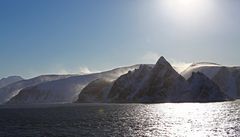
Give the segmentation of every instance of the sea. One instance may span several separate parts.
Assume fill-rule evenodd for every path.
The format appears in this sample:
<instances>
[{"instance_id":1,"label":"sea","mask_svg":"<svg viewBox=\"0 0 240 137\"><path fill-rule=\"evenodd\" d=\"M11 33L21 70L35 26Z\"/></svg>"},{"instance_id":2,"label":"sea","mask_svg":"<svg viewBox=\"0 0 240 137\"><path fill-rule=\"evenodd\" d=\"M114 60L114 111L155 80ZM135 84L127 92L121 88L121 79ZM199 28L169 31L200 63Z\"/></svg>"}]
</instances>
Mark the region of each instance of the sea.
<instances>
[{"instance_id":1,"label":"sea","mask_svg":"<svg viewBox=\"0 0 240 137\"><path fill-rule=\"evenodd\" d=\"M56 104L48 105L44 104L40 105L4 105L0 106L0 137L215 137L236 137L240 136L240 101L212 103L174 103L152 104Z\"/></svg>"}]
</instances>

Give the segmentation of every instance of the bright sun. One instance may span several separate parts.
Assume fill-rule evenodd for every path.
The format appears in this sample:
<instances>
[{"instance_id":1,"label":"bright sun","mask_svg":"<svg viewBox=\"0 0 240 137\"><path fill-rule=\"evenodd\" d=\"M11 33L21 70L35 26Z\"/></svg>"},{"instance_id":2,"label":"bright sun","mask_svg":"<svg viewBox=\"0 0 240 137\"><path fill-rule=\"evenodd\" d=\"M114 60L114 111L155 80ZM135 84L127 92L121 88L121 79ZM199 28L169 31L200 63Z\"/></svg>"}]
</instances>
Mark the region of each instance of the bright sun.
<instances>
[{"instance_id":1,"label":"bright sun","mask_svg":"<svg viewBox=\"0 0 240 137\"><path fill-rule=\"evenodd\" d=\"M193 24L205 19L205 18L209 16L209 14L213 8L213 3L212 5L211 0L159 0L161 6L160 8L161 12L165 13L168 17L180 23L191 23Z\"/></svg>"}]
</instances>

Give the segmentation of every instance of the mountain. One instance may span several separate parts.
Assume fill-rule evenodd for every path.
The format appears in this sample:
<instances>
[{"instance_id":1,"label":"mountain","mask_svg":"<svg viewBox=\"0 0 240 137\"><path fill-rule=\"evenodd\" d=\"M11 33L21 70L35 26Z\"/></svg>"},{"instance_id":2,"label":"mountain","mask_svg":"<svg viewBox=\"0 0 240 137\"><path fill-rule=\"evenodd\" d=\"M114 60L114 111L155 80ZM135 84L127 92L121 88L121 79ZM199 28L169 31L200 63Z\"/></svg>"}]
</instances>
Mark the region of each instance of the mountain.
<instances>
[{"instance_id":1,"label":"mountain","mask_svg":"<svg viewBox=\"0 0 240 137\"><path fill-rule=\"evenodd\" d=\"M226 67L213 63L202 62L193 64L183 71L180 75L163 56L161 57L155 65L137 65L119 68L108 71L90 74L73 76L74 75L62 75L60 76L56 75L42 76L27 80L23 80L9 85L0 89L0 103L19 104L59 103L73 103L71 102L88 103L106 102L117 103L129 103L133 102L140 103L180 102L210 102L231 100L236 98L240 98L240 67Z\"/></svg>"},{"instance_id":2,"label":"mountain","mask_svg":"<svg viewBox=\"0 0 240 137\"><path fill-rule=\"evenodd\" d=\"M78 97L77 103L100 103L107 102L107 97L108 93L110 90L112 86L113 82L105 79L98 79L89 83L81 92Z\"/></svg>"},{"instance_id":3,"label":"mountain","mask_svg":"<svg viewBox=\"0 0 240 137\"><path fill-rule=\"evenodd\" d=\"M145 102L155 103L160 102L178 102L179 98L178 97L183 94L187 90L188 86L188 84L186 80L177 72L176 71L164 57L161 57L151 71L149 76L142 89L141 90L135 97L138 100Z\"/></svg>"},{"instance_id":4,"label":"mountain","mask_svg":"<svg viewBox=\"0 0 240 137\"><path fill-rule=\"evenodd\" d=\"M218 64L212 63L198 63L191 65L191 66L181 73L181 75L185 77L186 79L190 77L193 72L200 72L204 74L218 85L222 91L230 97L239 99L240 97L240 68L238 67L231 67L223 66Z\"/></svg>"},{"instance_id":5,"label":"mountain","mask_svg":"<svg viewBox=\"0 0 240 137\"><path fill-rule=\"evenodd\" d=\"M11 77L3 78L0 80L0 88L4 87L10 84L23 80L23 78L19 76L9 76Z\"/></svg>"},{"instance_id":6,"label":"mountain","mask_svg":"<svg viewBox=\"0 0 240 137\"><path fill-rule=\"evenodd\" d=\"M132 99L135 95L141 88L147 78L147 77L152 69L152 66L146 65L142 65L139 67L140 68L133 71L130 71L126 74L119 77L114 83L112 87L110 93L109 91L108 99L110 99L110 102L133 102L133 99Z\"/></svg>"},{"instance_id":7,"label":"mountain","mask_svg":"<svg viewBox=\"0 0 240 137\"><path fill-rule=\"evenodd\" d=\"M166 61L164 57L161 57L152 69L146 66L144 66L138 70L123 76L116 80L116 81L113 85L108 97L110 98L111 102L143 102L147 103L168 102L174 102L178 101L178 96L182 94L186 89L187 91L188 84L186 80L179 74L175 71L173 67Z\"/></svg>"},{"instance_id":8,"label":"mountain","mask_svg":"<svg viewBox=\"0 0 240 137\"><path fill-rule=\"evenodd\" d=\"M135 102L144 103L177 102L206 102L221 101L230 100L230 98L222 92L217 84L216 84L210 79L202 73L193 73L187 81L178 73L174 69L162 56L158 61L153 68L146 66L142 66L137 70L128 73L122 76L115 81L110 91L108 96L109 102L124 103Z\"/></svg>"},{"instance_id":9,"label":"mountain","mask_svg":"<svg viewBox=\"0 0 240 137\"><path fill-rule=\"evenodd\" d=\"M190 83L190 88L189 92L185 93L181 98L182 101L187 102L214 102L232 100L227 95L223 93L217 84L215 83L202 73L198 72L193 72L191 77L188 79L189 85Z\"/></svg>"},{"instance_id":10,"label":"mountain","mask_svg":"<svg viewBox=\"0 0 240 137\"><path fill-rule=\"evenodd\" d=\"M128 71L133 70L139 67L139 65L133 65L135 66L123 67L119 68L108 71L98 73L83 75L78 76L74 76L67 78L59 80L52 81L36 85L29 88L23 89L19 92L20 93L7 102L10 104L29 104L48 103L70 103L75 102L78 98L79 93L81 92L83 88L89 84L91 82L97 79L103 78L107 80L111 81L116 79L123 74L127 73Z\"/></svg>"},{"instance_id":11,"label":"mountain","mask_svg":"<svg viewBox=\"0 0 240 137\"><path fill-rule=\"evenodd\" d=\"M26 80L22 80L9 85L2 88L0 88L0 103L4 103L8 101L13 97L19 93L19 91L28 87L34 86L39 84L42 83L49 81L53 81L55 80L62 79L72 76L70 75L42 75L44 76L40 76L30 79Z\"/></svg>"}]
</instances>

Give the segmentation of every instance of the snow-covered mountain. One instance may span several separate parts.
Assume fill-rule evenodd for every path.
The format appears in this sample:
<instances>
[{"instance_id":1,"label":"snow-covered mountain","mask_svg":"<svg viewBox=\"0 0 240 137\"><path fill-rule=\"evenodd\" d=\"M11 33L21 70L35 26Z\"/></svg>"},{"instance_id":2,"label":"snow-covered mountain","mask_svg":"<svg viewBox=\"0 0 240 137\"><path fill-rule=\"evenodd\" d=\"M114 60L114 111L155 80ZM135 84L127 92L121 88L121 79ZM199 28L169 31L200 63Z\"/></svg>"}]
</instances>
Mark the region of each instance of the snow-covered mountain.
<instances>
[{"instance_id":1,"label":"snow-covered mountain","mask_svg":"<svg viewBox=\"0 0 240 137\"><path fill-rule=\"evenodd\" d=\"M174 68L166 61L164 57L161 57L153 68L149 68L148 66L142 66L137 70L128 73L122 76L114 82L109 94L108 97L110 100L110 102L120 102L124 103L129 102L153 103L162 102L194 102L217 101L224 101L229 99L225 94L221 92L220 88L212 81L203 74L199 73L193 73L192 77L188 81L174 70Z\"/></svg>"},{"instance_id":2,"label":"snow-covered mountain","mask_svg":"<svg viewBox=\"0 0 240 137\"><path fill-rule=\"evenodd\" d=\"M95 80L101 78L111 81L116 79L123 74L124 74L131 70L137 69L140 65L136 65L132 66L119 68L112 70L98 73L83 75L78 76L74 76L67 78L59 80L52 81L36 85L32 87L21 90L19 94L12 98L8 103L14 104L18 104L45 103L68 103L75 102L78 98L78 96L81 91L86 85Z\"/></svg>"},{"instance_id":3,"label":"snow-covered mountain","mask_svg":"<svg viewBox=\"0 0 240 137\"><path fill-rule=\"evenodd\" d=\"M239 99L240 97L240 68L238 67L231 67L223 66L213 63L197 63L192 65L180 74L183 76L187 79L191 76L192 72L200 72L204 74L218 85L222 91L230 97Z\"/></svg>"},{"instance_id":4,"label":"snow-covered mountain","mask_svg":"<svg viewBox=\"0 0 240 137\"><path fill-rule=\"evenodd\" d=\"M13 97L19 93L19 91L25 88L37 85L41 83L42 83L55 80L62 79L72 76L70 75L42 75L44 76L40 76L30 79L26 80L22 80L9 85L2 88L0 88L0 103L4 103L8 101Z\"/></svg>"},{"instance_id":5,"label":"snow-covered mountain","mask_svg":"<svg viewBox=\"0 0 240 137\"><path fill-rule=\"evenodd\" d=\"M10 77L0 79L0 88L4 87L10 84L23 80L23 78L19 76L8 76Z\"/></svg>"},{"instance_id":6,"label":"snow-covered mountain","mask_svg":"<svg viewBox=\"0 0 240 137\"><path fill-rule=\"evenodd\" d=\"M225 67L218 64L202 62L193 64L180 74L166 61L164 57L161 57L155 65L136 65L127 67L123 67L103 72L91 74L72 76L74 75L65 75L57 76L59 75L42 76L27 80L23 80L9 85L0 89L0 103L6 102L10 104L26 104L49 103L93 102L120 102L124 103L133 102L149 103L168 102L203 102L222 101L240 98L240 67Z\"/></svg>"},{"instance_id":7,"label":"snow-covered mountain","mask_svg":"<svg viewBox=\"0 0 240 137\"><path fill-rule=\"evenodd\" d=\"M98 79L91 82L83 89L79 95L78 100L75 102L80 103L100 103L107 102L107 96L112 86L113 82L105 79Z\"/></svg>"}]
</instances>

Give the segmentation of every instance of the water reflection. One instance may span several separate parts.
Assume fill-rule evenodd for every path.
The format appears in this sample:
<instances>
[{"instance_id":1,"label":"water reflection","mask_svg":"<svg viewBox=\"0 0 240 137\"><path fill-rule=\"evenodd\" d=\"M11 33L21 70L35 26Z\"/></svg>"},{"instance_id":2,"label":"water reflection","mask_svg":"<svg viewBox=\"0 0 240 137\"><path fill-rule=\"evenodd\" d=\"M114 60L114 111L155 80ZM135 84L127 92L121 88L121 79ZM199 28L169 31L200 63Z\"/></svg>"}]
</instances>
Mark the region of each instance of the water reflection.
<instances>
[{"instance_id":1,"label":"water reflection","mask_svg":"<svg viewBox=\"0 0 240 137\"><path fill-rule=\"evenodd\" d=\"M147 105L146 108L140 107L141 111L143 112L142 115L135 117L137 122L136 125L139 125L139 120L141 125L143 125L142 131L141 133L145 136L183 136L183 137L187 136L191 137L193 136L197 137L210 136L240 136L240 128L239 119L240 115L239 111L240 109L238 101L234 103L230 102L220 103L208 103L202 104L194 103L172 104L163 104Z\"/></svg>"},{"instance_id":2,"label":"water reflection","mask_svg":"<svg viewBox=\"0 0 240 137\"><path fill-rule=\"evenodd\" d=\"M211 103L197 104L199 103L167 104L88 104L66 105L43 107L26 108L18 109L14 108L8 109L4 108L0 109L0 132L0 136L16 136L20 137L31 136L39 137L44 136L92 136L96 137L103 136L145 136L149 137L162 136L176 136L181 137L190 136L188 137L197 136L240 136L240 101L234 101L236 102Z\"/></svg>"}]
</instances>

